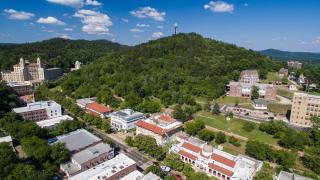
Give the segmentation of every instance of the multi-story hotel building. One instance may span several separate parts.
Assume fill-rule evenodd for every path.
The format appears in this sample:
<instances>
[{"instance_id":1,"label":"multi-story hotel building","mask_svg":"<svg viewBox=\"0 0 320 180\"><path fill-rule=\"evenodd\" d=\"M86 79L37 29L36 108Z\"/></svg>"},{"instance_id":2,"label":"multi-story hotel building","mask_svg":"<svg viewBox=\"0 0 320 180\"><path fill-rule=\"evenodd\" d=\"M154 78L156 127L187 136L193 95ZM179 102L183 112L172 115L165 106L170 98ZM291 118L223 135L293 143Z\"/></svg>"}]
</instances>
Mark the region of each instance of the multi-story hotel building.
<instances>
[{"instance_id":1,"label":"multi-story hotel building","mask_svg":"<svg viewBox=\"0 0 320 180\"><path fill-rule=\"evenodd\" d=\"M290 123L291 124L298 126L307 127L311 127L313 123L309 120L314 116L320 116L320 96L307 94L308 93L299 93L295 92L294 95L293 99L291 112Z\"/></svg>"},{"instance_id":2,"label":"multi-story hotel building","mask_svg":"<svg viewBox=\"0 0 320 180\"><path fill-rule=\"evenodd\" d=\"M60 117L62 116L61 107L61 105L53 101L42 101L40 102L28 103L26 107L14 108L13 107L13 112L14 112L20 115L23 119L28 120L35 121L35 122L53 118Z\"/></svg>"},{"instance_id":3,"label":"multi-story hotel building","mask_svg":"<svg viewBox=\"0 0 320 180\"><path fill-rule=\"evenodd\" d=\"M221 150L213 148L212 146L198 139L192 138L182 138L178 144L175 144L170 148L170 152L177 153L180 157L183 162L191 164L194 169L205 172L207 175L215 177L222 180L251 180L261 168L264 162L242 155L235 156Z\"/></svg>"},{"instance_id":4,"label":"multi-story hotel building","mask_svg":"<svg viewBox=\"0 0 320 180\"><path fill-rule=\"evenodd\" d=\"M1 72L1 79L7 82L15 82L34 81L43 81L45 78L45 70L42 66L40 58L38 56L36 63L33 63L25 62L23 58L20 58L20 62L17 64L13 65L13 71L9 72Z\"/></svg>"},{"instance_id":5,"label":"multi-story hotel building","mask_svg":"<svg viewBox=\"0 0 320 180\"><path fill-rule=\"evenodd\" d=\"M245 70L241 72L239 81L243 83L254 84L260 82L259 75L257 70Z\"/></svg>"},{"instance_id":6,"label":"multi-story hotel building","mask_svg":"<svg viewBox=\"0 0 320 180\"><path fill-rule=\"evenodd\" d=\"M162 145L174 140L175 140L176 135L182 130L183 124L170 116L165 114L160 114L162 115L157 115L149 118L145 120L141 120L136 123L136 135L141 134L150 136L156 139L157 144Z\"/></svg>"}]
</instances>

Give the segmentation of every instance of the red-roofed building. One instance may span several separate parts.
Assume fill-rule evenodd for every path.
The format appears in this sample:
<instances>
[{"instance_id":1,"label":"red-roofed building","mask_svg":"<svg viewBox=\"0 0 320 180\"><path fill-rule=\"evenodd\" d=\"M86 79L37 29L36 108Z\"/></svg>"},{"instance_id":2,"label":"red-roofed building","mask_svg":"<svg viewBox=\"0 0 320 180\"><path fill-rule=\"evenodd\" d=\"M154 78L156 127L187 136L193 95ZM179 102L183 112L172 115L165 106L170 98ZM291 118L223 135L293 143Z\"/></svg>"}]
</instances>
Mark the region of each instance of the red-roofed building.
<instances>
[{"instance_id":1,"label":"red-roofed building","mask_svg":"<svg viewBox=\"0 0 320 180\"><path fill-rule=\"evenodd\" d=\"M136 128L136 135L141 134L150 136L156 139L157 143L157 144L162 145L167 143L173 140L175 140L176 136L179 132L181 132L183 124L167 115L163 116L158 116L152 117L150 118L145 120L141 120L139 121L135 124ZM160 119L160 117L165 117L166 120Z\"/></svg>"},{"instance_id":2,"label":"red-roofed building","mask_svg":"<svg viewBox=\"0 0 320 180\"><path fill-rule=\"evenodd\" d=\"M108 116L112 111L112 109L96 102L92 102L88 104L85 107L85 111L90 114L98 117L104 118Z\"/></svg>"},{"instance_id":3,"label":"red-roofed building","mask_svg":"<svg viewBox=\"0 0 320 180\"><path fill-rule=\"evenodd\" d=\"M207 175L215 177L222 180L252 180L256 173L262 168L263 162L254 159L246 156L242 155L235 156L221 150L213 148L212 146L207 144L207 143L196 138L191 137L189 138L181 139L181 142L172 145L169 152L178 154L183 162L191 164L196 171L204 171Z\"/></svg>"}]
</instances>

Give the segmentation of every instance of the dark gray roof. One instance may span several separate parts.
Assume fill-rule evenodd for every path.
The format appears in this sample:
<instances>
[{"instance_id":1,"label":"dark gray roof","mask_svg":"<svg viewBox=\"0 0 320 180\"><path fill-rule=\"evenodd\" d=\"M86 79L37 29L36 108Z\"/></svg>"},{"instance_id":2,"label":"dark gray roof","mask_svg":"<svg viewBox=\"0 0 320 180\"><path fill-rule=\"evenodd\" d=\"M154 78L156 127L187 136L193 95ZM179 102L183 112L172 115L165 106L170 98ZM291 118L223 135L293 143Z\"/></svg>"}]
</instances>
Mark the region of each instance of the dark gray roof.
<instances>
[{"instance_id":1,"label":"dark gray roof","mask_svg":"<svg viewBox=\"0 0 320 180\"><path fill-rule=\"evenodd\" d=\"M267 101L263 99L255 99L253 100L254 104L260 104L267 105Z\"/></svg>"},{"instance_id":2,"label":"dark gray roof","mask_svg":"<svg viewBox=\"0 0 320 180\"><path fill-rule=\"evenodd\" d=\"M107 144L101 143L100 143L93 146L79 152L73 155L72 158L73 159L80 164L81 164L97 157L103 154L108 152L113 149Z\"/></svg>"}]
</instances>

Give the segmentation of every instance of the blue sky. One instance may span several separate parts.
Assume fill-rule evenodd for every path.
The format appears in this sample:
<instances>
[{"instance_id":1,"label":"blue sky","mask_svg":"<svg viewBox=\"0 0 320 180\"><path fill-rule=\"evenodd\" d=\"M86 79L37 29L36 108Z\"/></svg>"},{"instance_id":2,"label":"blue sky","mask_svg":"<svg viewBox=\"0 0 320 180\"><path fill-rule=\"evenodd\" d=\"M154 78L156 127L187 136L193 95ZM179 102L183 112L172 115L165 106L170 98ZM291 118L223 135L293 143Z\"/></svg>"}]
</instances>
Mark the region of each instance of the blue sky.
<instances>
[{"instance_id":1,"label":"blue sky","mask_svg":"<svg viewBox=\"0 0 320 180\"><path fill-rule=\"evenodd\" d=\"M11 42L16 43L37 41L57 37L77 39L106 39L125 44L132 45L172 34L174 25L178 23L180 32L195 32L208 37L256 50L271 48L294 51L303 51L320 52L320 0L225 0L221 1L199 0L0 0L0 42Z\"/></svg>"}]
</instances>

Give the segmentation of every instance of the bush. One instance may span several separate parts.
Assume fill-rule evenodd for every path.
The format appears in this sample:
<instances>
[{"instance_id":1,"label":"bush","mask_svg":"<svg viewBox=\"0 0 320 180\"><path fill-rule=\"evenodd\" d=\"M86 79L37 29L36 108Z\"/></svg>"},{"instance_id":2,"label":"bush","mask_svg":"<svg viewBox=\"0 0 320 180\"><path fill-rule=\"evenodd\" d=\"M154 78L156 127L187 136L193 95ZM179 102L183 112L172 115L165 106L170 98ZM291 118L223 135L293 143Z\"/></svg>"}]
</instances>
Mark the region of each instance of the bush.
<instances>
[{"instance_id":1,"label":"bush","mask_svg":"<svg viewBox=\"0 0 320 180\"><path fill-rule=\"evenodd\" d=\"M202 129L198 134L199 138L202 140L209 142L213 140L215 136L215 133L207 129Z\"/></svg>"},{"instance_id":2,"label":"bush","mask_svg":"<svg viewBox=\"0 0 320 180\"><path fill-rule=\"evenodd\" d=\"M256 127L255 123L251 122L245 122L243 125L242 129L243 129L248 132L249 132L253 131Z\"/></svg>"},{"instance_id":3,"label":"bush","mask_svg":"<svg viewBox=\"0 0 320 180\"><path fill-rule=\"evenodd\" d=\"M226 135L222 132L218 132L216 136L215 142L218 144L221 144L226 142Z\"/></svg>"},{"instance_id":4,"label":"bush","mask_svg":"<svg viewBox=\"0 0 320 180\"><path fill-rule=\"evenodd\" d=\"M228 142L233 145L237 147L239 147L241 144L238 139L234 138L236 137L231 136L230 138L229 136Z\"/></svg>"}]
</instances>

